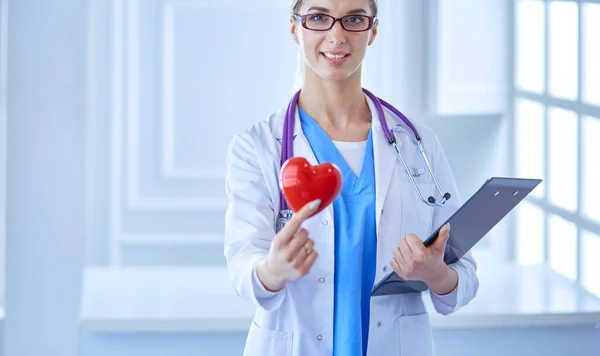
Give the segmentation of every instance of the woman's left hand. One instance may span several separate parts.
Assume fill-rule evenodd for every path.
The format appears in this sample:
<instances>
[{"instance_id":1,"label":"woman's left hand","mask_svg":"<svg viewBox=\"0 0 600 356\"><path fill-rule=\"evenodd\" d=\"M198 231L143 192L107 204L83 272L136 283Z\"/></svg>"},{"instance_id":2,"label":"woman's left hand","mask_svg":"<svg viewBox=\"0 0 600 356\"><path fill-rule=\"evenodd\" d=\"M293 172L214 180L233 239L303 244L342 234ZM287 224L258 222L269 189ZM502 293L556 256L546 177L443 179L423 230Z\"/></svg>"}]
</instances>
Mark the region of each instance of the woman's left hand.
<instances>
[{"instance_id":1,"label":"woman's left hand","mask_svg":"<svg viewBox=\"0 0 600 356\"><path fill-rule=\"evenodd\" d=\"M447 223L440 231L435 242L427 247L423 243L415 234L409 234L401 239L399 246L393 252L394 257L390 262L393 269L400 277L406 280L420 280L426 283L432 292L440 295L450 293L456 286L458 278L456 272L449 267L443 260L446 244L449 237L449 231L450 227Z\"/></svg>"}]
</instances>

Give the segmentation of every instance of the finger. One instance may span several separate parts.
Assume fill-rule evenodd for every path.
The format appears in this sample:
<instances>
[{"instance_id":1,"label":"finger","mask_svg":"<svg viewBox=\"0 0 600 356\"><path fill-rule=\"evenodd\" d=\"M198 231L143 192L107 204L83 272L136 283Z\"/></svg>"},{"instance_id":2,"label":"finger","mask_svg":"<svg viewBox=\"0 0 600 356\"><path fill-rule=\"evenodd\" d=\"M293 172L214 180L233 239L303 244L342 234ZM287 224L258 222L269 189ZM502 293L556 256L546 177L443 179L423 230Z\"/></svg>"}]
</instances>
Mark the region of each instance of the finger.
<instances>
[{"instance_id":1,"label":"finger","mask_svg":"<svg viewBox=\"0 0 600 356\"><path fill-rule=\"evenodd\" d=\"M318 252L314 249L305 259L302 265L300 266L299 270L302 275L304 275L308 274L308 273L312 267L318 256Z\"/></svg>"},{"instance_id":2,"label":"finger","mask_svg":"<svg viewBox=\"0 0 600 356\"><path fill-rule=\"evenodd\" d=\"M405 240L411 251L411 256L414 261L421 261L425 258L425 254L426 248L422 241L417 237L419 236L412 234L408 234Z\"/></svg>"},{"instance_id":3,"label":"finger","mask_svg":"<svg viewBox=\"0 0 600 356\"><path fill-rule=\"evenodd\" d=\"M287 239L291 238L300 228L303 221L313 214L319 206L321 202L319 199L306 204L297 212L292 215L292 217L280 231L279 233L283 236L287 237Z\"/></svg>"},{"instance_id":4,"label":"finger","mask_svg":"<svg viewBox=\"0 0 600 356\"><path fill-rule=\"evenodd\" d=\"M448 224L447 224L443 226L438 235L438 237L434 243L434 246L439 249L442 249L449 238L450 225Z\"/></svg>"},{"instance_id":5,"label":"finger","mask_svg":"<svg viewBox=\"0 0 600 356\"><path fill-rule=\"evenodd\" d=\"M300 268L304 262L314 251L314 241L310 239L306 239L306 242L302 245L300 247L294 254L291 261L292 265L296 268Z\"/></svg>"},{"instance_id":6,"label":"finger","mask_svg":"<svg viewBox=\"0 0 600 356\"><path fill-rule=\"evenodd\" d=\"M408 242L407 238L403 238L401 241L399 248L401 252L403 259L398 261L400 262L404 261L408 263L406 264L411 264L413 260L413 251L410 246Z\"/></svg>"},{"instance_id":7,"label":"finger","mask_svg":"<svg viewBox=\"0 0 600 356\"><path fill-rule=\"evenodd\" d=\"M307 229L301 228L289 241L288 245L286 247L286 256L290 257L289 261L293 260L293 259L303 247L309 239Z\"/></svg>"},{"instance_id":8,"label":"finger","mask_svg":"<svg viewBox=\"0 0 600 356\"><path fill-rule=\"evenodd\" d=\"M400 261L404 259L402 251L400 247L401 246L399 246L392 251L393 255L396 260Z\"/></svg>"},{"instance_id":9,"label":"finger","mask_svg":"<svg viewBox=\"0 0 600 356\"><path fill-rule=\"evenodd\" d=\"M404 279L405 278L405 274L402 268L396 259L392 259L390 262L390 264L395 272L402 278Z\"/></svg>"}]
</instances>

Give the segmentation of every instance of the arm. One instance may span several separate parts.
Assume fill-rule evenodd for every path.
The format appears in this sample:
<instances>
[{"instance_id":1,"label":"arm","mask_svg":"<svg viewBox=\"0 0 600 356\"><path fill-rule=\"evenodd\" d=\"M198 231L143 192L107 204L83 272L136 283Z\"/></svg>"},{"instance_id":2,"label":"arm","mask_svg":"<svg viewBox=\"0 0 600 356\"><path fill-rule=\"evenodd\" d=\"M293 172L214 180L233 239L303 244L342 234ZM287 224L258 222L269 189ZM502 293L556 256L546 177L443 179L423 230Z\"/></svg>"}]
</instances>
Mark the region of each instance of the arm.
<instances>
[{"instance_id":1,"label":"arm","mask_svg":"<svg viewBox=\"0 0 600 356\"><path fill-rule=\"evenodd\" d=\"M256 265L268 256L271 243L275 235L274 226L275 210L261 170L258 164L255 147L247 133L235 135L229 144L227 158L226 190L228 202L225 218L224 254L226 258L228 273L237 294L244 299L249 301L256 306L271 310L279 307L286 292L285 287L277 291L271 291L264 287L257 276Z\"/></svg>"},{"instance_id":2,"label":"arm","mask_svg":"<svg viewBox=\"0 0 600 356\"><path fill-rule=\"evenodd\" d=\"M266 310L272 310L280 307L287 292L287 283L298 279L306 275L318 257L318 252L313 249L314 241L308 236L308 231L301 226L304 220L312 216L320 204L319 200L308 203L294 214L285 226L276 235L274 225L276 213L274 205L269 193L265 179L257 161L257 153L250 136L245 135L236 135L228 147L226 190L228 198L225 232L225 254L229 276L233 283L233 287L239 296Z\"/></svg>"},{"instance_id":3,"label":"arm","mask_svg":"<svg viewBox=\"0 0 600 356\"><path fill-rule=\"evenodd\" d=\"M469 303L476 296L479 286L479 281L477 275L477 266L470 250L458 261L449 265L444 274L440 278L439 283L435 283L430 290L430 296L434 307L437 312L444 315L450 314L458 310ZM436 168L436 176L442 188L450 192L451 198L444 207L437 207L434 209L433 222L433 226L438 227L459 208L461 203L454 178L445 154L435 134L436 152L437 161L433 163ZM448 286L455 286L453 289Z\"/></svg>"}]
</instances>

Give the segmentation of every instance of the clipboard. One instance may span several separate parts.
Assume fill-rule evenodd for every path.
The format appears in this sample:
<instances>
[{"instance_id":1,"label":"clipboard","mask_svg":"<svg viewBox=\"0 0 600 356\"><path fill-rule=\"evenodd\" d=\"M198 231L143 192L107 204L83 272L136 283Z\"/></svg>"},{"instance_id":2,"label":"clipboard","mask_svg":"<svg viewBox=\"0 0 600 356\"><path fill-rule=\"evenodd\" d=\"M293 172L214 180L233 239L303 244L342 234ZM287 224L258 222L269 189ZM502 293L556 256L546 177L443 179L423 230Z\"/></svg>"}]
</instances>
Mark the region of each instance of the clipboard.
<instances>
[{"instance_id":1,"label":"clipboard","mask_svg":"<svg viewBox=\"0 0 600 356\"><path fill-rule=\"evenodd\" d=\"M450 223L451 229L444 256L444 260L448 265L456 262L476 244L511 211L534 189L541 183L542 179L532 179L501 177L493 177L486 180L476 193L467 201L423 242L425 246L431 245L436 239L440 230L446 223ZM429 288L423 281L405 281L393 271L382 278L373 288L370 296L377 296L424 292Z\"/></svg>"}]
</instances>

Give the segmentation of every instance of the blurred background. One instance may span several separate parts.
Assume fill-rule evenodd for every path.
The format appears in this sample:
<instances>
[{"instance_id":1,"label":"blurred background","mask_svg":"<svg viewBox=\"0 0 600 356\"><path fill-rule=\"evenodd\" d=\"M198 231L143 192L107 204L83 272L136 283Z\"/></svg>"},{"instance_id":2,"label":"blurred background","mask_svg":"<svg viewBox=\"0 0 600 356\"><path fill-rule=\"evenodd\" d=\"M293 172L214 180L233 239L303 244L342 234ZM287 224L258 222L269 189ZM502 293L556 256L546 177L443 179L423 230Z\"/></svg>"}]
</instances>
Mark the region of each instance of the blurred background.
<instances>
[{"instance_id":1,"label":"blurred background","mask_svg":"<svg viewBox=\"0 0 600 356\"><path fill-rule=\"evenodd\" d=\"M2 356L92 356L241 355L253 309L233 293L224 267L223 246L225 199L224 183L226 147L232 135L286 105L297 86L297 48L289 33L289 0L0 0L0 323ZM596 0L380 0L380 32L364 63L363 86L401 110L406 116L434 128L444 146L464 202L491 176L543 177L544 183L484 239L474 250L480 272L480 295L469 305L452 316L431 315L438 355L597 355L600 348L600 205L600 2Z\"/></svg>"}]
</instances>

